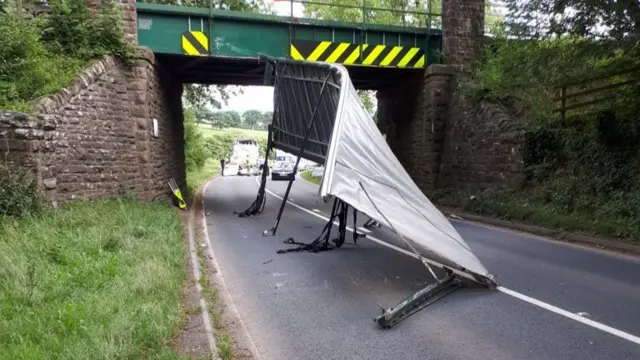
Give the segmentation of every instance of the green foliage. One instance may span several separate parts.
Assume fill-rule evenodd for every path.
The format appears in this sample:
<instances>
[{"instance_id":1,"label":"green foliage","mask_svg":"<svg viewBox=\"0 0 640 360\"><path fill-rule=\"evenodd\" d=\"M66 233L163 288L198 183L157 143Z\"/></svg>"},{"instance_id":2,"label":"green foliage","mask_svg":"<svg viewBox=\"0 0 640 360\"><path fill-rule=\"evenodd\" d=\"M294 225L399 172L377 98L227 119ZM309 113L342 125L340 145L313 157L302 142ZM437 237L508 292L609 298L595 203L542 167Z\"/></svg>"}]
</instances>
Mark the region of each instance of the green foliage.
<instances>
[{"instance_id":1,"label":"green foliage","mask_svg":"<svg viewBox=\"0 0 640 360\"><path fill-rule=\"evenodd\" d=\"M195 121L194 110L191 108L187 108L184 113L184 129L185 163L187 171L193 171L203 167L209 155L205 144L205 140L198 126Z\"/></svg>"},{"instance_id":2,"label":"green foliage","mask_svg":"<svg viewBox=\"0 0 640 360\"><path fill-rule=\"evenodd\" d=\"M35 179L24 168L10 169L4 166L0 165L0 223L3 216L11 216L20 217L32 214L36 214L43 210L43 203L38 192Z\"/></svg>"},{"instance_id":3,"label":"green foliage","mask_svg":"<svg viewBox=\"0 0 640 360\"><path fill-rule=\"evenodd\" d=\"M555 35L563 35L568 34L589 37L607 37L619 40L626 38L636 38L640 31L640 3L635 0L607 1L597 0L503 0L509 11L507 19L507 24L513 34L522 37L540 38Z\"/></svg>"},{"instance_id":4,"label":"green foliage","mask_svg":"<svg viewBox=\"0 0 640 360\"><path fill-rule=\"evenodd\" d=\"M262 12L266 11L265 2L258 0L187 0L183 1L173 0L139 0L139 2L150 3L175 5L195 7L206 8L229 10L247 12Z\"/></svg>"},{"instance_id":5,"label":"green foliage","mask_svg":"<svg viewBox=\"0 0 640 360\"><path fill-rule=\"evenodd\" d=\"M376 106L373 101L372 98L376 96L375 95L372 91L362 90L358 90L357 92L363 104L363 105L367 111L371 116L374 116Z\"/></svg>"},{"instance_id":6,"label":"green foliage","mask_svg":"<svg viewBox=\"0 0 640 360\"><path fill-rule=\"evenodd\" d=\"M214 159L220 160L230 155L233 149L233 140L238 137L255 137L258 141L261 156L264 156L266 152L266 143L267 133L263 131L255 131L239 129L208 130L205 134L206 140L206 145L210 155ZM273 151L269 159L274 159L275 155Z\"/></svg>"},{"instance_id":7,"label":"green foliage","mask_svg":"<svg viewBox=\"0 0 640 360\"><path fill-rule=\"evenodd\" d=\"M336 6L330 6L322 4L305 4L304 13L307 17L337 21L362 22L377 24L392 25L421 26L427 26L430 17L424 14L409 14L409 12L414 12L427 13L429 9L433 15L431 19L433 25L441 24L441 20L439 16L441 13L441 0L435 0L407 1L401 0L366 0L366 9L363 14L363 2L359 0L337 0L330 2L350 7ZM371 8L385 9L383 10L372 10Z\"/></svg>"},{"instance_id":8,"label":"green foliage","mask_svg":"<svg viewBox=\"0 0 640 360\"><path fill-rule=\"evenodd\" d=\"M181 359L179 355L167 348L172 343L173 333L180 321L179 305L184 277L184 255L182 222L174 209L160 204L144 204L133 201L116 199L68 205L36 217L0 220L0 334L0 358L8 359Z\"/></svg>"},{"instance_id":9,"label":"green foliage","mask_svg":"<svg viewBox=\"0 0 640 360\"><path fill-rule=\"evenodd\" d=\"M448 199L471 211L512 219L529 221L567 230L587 231L603 235L640 241L640 228L638 204L640 193L640 116L640 106L636 100L640 85L638 74L628 74L605 77L610 74L640 66L640 53L636 42L605 39L596 40L580 36L589 33L589 26L564 30L562 38L546 36L560 29L558 23L543 24L541 17L565 6L567 2L556 2L556 9L546 0L537 0L532 2L510 1L511 13L506 23L505 33L493 39L469 76L461 80L462 93L473 103L483 99L505 105L524 127L523 161L527 180L523 187L474 193L460 192ZM580 103L612 94L612 99L586 108L568 111L564 117L554 111L561 103L555 100L563 87L568 94L635 78L636 82L599 95L589 94L569 100ZM580 7L573 16L589 16ZM583 81L597 77L605 78L590 83ZM568 24L569 18L557 20ZM576 0L576 4L590 1Z\"/></svg>"},{"instance_id":10,"label":"green foliage","mask_svg":"<svg viewBox=\"0 0 640 360\"><path fill-rule=\"evenodd\" d=\"M554 201L564 210L570 212L581 210L595 211L610 198L633 192L640 188L640 170L638 156L640 149L640 125L637 114L640 107L636 106L631 116L616 108L602 111L592 115L583 115L568 124L556 123L530 132L526 139L524 158L528 176L538 184L552 183L550 197L559 201Z\"/></svg>"},{"instance_id":11,"label":"green foliage","mask_svg":"<svg viewBox=\"0 0 640 360\"><path fill-rule=\"evenodd\" d=\"M257 110L250 110L242 113L242 121L241 125L246 128L253 129L266 129L268 124L272 123L272 118L273 114L270 112L261 112Z\"/></svg>"},{"instance_id":12,"label":"green foliage","mask_svg":"<svg viewBox=\"0 0 640 360\"><path fill-rule=\"evenodd\" d=\"M52 0L51 5L51 13L47 16L43 26L41 38L44 43L51 53L62 54L76 59L87 60L93 59L107 54L127 58L134 54L133 47L123 38L122 11L109 1L103 2L100 13L91 16L87 7L86 0Z\"/></svg>"},{"instance_id":13,"label":"green foliage","mask_svg":"<svg viewBox=\"0 0 640 360\"><path fill-rule=\"evenodd\" d=\"M220 172L220 164L219 159L209 157L206 161L203 167L197 169L193 169L187 170L186 174L187 186L187 194L194 194L195 192L205 181L210 179Z\"/></svg>"},{"instance_id":14,"label":"green foliage","mask_svg":"<svg viewBox=\"0 0 640 360\"><path fill-rule=\"evenodd\" d=\"M49 52L40 40L40 30L41 21L34 20L28 22L11 13L0 13L0 38L0 109L8 109L24 111L29 111L28 101L57 91L70 83L85 64L84 61Z\"/></svg>"},{"instance_id":15,"label":"green foliage","mask_svg":"<svg viewBox=\"0 0 640 360\"><path fill-rule=\"evenodd\" d=\"M311 171L309 170L304 170L300 175L302 178L314 184L319 185L322 179L321 177L313 177Z\"/></svg>"},{"instance_id":16,"label":"green foliage","mask_svg":"<svg viewBox=\"0 0 640 360\"><path fill-rule=\"evenodd\" d=\"M122 33L121 16L117 8L105 3L101 12L92 17L88 15L85 2L81 0L56 0L50 2L51 14L32 17L27 17L19 12L0 12L0 52L0 109L8 109L26 111L30 110L29 102L40 97L54 93L71 83L76 76L86 65L89 60L102 55L109 54L125 57L132 55L133 49L124 39Z\"/></svg>"},{"instance_id":17,"label":"green foliage","mask_svg":"<svg viewBox=\"0 0 640 360\"><path fill-rule=\"evenodd\" d=\"M640 220L626 215L632 207L638 208L640 204L640 192L633 193L621 198L612 198L599 209L594 212L583 210L572 212L568 212L557 206L552 202L544 198L551 191L561 198L563 193L551 190L552 185L537 187L533 193L526 196L519 190L506 190L490 189L480 192L440 190L431 194L431 198L440 205L458 207L473 213L539 225L555 229L560 233L564 231L587 233L634 242L640 244Z\"/></svg>"},{"instance_id":18,"label":"green foliage","mask_svg":"<svg viewBox=\"0 0 640 360\"><path fill-rule=\"evenodd\" d=\"M552 113L553 99L559 95L558 87L564 84L597 76L609 74L619 69L625 69L640 65L640 58L633 48L620 48L618 43L591 41L576 37L565 37L558 39L550 39L537 41L496 39L486 48L484 57L480 60L470 80L465 80L464 89L472 99L488 98L492 100L502 102L517 113L529 113L532 126L548 123L556 118Z\"/></svg>"},{"instance_id":19,"label":"green foliage","mask_svg":"<svg viewBox=\"0 0 640 360\"><path fill-rule=\"evenodd\" d=\"M185 103L191 106L194 106L198 108L202 108L207 105L209 105L217 109L221 108L225 104L226 104L231 96L241 95L242 91L239 87L224 85L211 85L189 84L185 85L184 99Z\"/></svg>"},{"instance_id":20,"label":"green foliage","mask_svg":"<svg viewBox=\"0 0 640 360\"><path fill-rule=\"evenodd\" d=\"M196 122L199 124L209 124L213 129L235 128L239 128L255 130L267 130L267 125L271 123L273 114L270 112L261 112L257 110L249 110L243 113L242 115L236 111L212 111L204 107L199 107L195 109Z\"/></svg>"}]
</instances>

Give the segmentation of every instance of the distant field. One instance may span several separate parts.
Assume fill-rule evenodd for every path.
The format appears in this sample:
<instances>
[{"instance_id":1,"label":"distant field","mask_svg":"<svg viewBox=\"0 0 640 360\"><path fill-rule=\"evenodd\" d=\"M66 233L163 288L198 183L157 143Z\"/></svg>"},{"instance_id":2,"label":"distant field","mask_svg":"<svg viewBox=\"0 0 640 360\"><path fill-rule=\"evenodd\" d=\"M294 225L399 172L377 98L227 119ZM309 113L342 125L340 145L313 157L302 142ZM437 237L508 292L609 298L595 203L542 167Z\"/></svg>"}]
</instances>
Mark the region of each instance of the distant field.
<instances>
[{"instance_id":1,"label":"distant field","mask_svg":"<svg viewBox=\"0 0 640 360\"><path fill-rule=\"evenodd\" d=\"M231 153L232 147L233 139L237 137L252 137L257 139L260 149L261 156L264 156L266 148L267 131L252 130L236 128L215 129L208 125L200 124L199 128L207 142L207 147L211 155L211 159L215 160L212 169L215 167L219 167L219 161L222 157Z\"/></svg>"},{"instance_id":2,"label":"distant field","mask_svg":"<svg viewBox=\"0 0 640 360\"><path fill-rule=\"evenodd\" d=\"M231 138L236 137L240 137L244 136L249 137L257 137L259 142L266 141L267 132L266 131L235 128L215 129L208 125L203 124L199 124L199 128L200 128L205 138L216 136L222 136Z\"/></svg>"}]
</instances>

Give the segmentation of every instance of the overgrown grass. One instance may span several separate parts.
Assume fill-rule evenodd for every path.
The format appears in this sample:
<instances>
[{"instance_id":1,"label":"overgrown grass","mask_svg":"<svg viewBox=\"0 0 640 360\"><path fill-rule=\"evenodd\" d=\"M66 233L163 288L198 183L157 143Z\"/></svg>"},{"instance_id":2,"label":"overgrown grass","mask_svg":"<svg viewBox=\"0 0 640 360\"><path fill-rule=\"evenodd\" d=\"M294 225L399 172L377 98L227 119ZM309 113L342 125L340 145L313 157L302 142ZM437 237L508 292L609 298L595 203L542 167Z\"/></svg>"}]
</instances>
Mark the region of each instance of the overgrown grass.
<instances>
[{"instance_id":1,"label":"overgrown grass","mask_svg":"<svg viewBox=\"0 0 640 360\"><path fill-rule=\"evenodd\" d=\"M237 128L233 128L215 129L208 125L202 124L198 125L202 132L205 137L220 136L228 135L234 137L244 137L242 136L250 137L254 137L260 140L266 140L267 133L266 131L246 129Z\"/></svg>"},{"instance_id":2,"label":"overgrown grass","mask_svg":"<svg viewBox=\"0 0 640 360\"><path fill-rule=\"evenodd\" d=\"M39 97L56 92L71 83L88 61L50 52L40 40L39 25L20 20L16 15L0 13L0 30L5 34L0 41L0 60L3 64L0 74L0 109L8 109L27 112L31 111L30 101Z\"/></svg>"},{"instance_id":3,"label":"overgrown grass","mask_svg":"<svg viewBox=\"0 0 640 360\"><path fill-rule=\"evenodd\" d=\"M219 159L210 158L206 160L206 161L203 167L187 171L187 190L189 194L193 194L198 188L201 185L207 180L212 178L221 171Z\"/></svg>"},{"instance_id":4,"label":"overgrown grass","mask_svg":"<svg viewBox=\"0 0 640 360\"><path fill-rule=\"evenodd\" d=\"M98 14L90 15L85 0L55 0L49 2L49 14L26 16L22 7L23 2L6 1L6 11L0 11L0 31L3 35L0 39L0 103L0 109L6 109L30 112L33 100L56 92L69 85L90 61L107 54L127 58L135 54L133 47L123 38L122 13L116 5L104 3Z\"/></svg>"},{"instance_id":5,"label":"overgrown grass","mask_svg":"<svg viewBox=\"0 0 640 360\"><path fill-rule=\"evenodd\" d=\"M0 359L179 359L179 355L169 349L174 329L180 321L181 284L184 277L184 253L181 221L174 209L158 204L143 204L125 198L68 205L36 217L15 218L0 218L0 347Z\"/></svg>"},{"instance_id":6,"label":"overgrown grass","mask_svg":"<svg viewBox=\"0 0 640 360\"><path fill-rule=\"evenodd\" d=\"M475 105L482 99L499 103L511 113L523 132L522 160L524 171L523 182L508 189L494 189L478 193L459 189L450 189L430 194L439 204L459 207L470 212L549 227L564 231L581 232L640 243L640 169L638 155L640 140L639 109L636 95L639 88L636 77L629 74L621 74L577 87L568 86L573 82L637 67L640 61L637 45L627 46L621 42L589 40L577 37L547 38L542 41L527 41L499 38L493 40L482 60L477 63L471 76L462 76L459 88L470 104ZM559 94L559 87L563 86L568 94L613 83L623 83L628 81L628 85L616 87L613 93L603 92L596 95L579 96L568 102L584 103L613 94L612 99L567 112L563 118L552 110L560 104L553 99Z\"/></svg>"},{"instance_id":7,"label":"overgrown grass","mask_svg":"<svg viewBox=\"0 0 640 360\"><path fill-rule=\"evenodd\" d=\"M430 198L440 205L458 208L471 213L537 225L555 229L559 232L574 232L606 237L632 243L640 244L640 219L609 211L603 207L600 211L594 211L590 209L567 211L561 208L555 203L546 201L537 194L524 193L520 191L510 190L489 190L482 192L469 192L458 190L440 190L430 194ZM619 205L609 204L614 209L619 209Z\"/></svg>"},{"instance_id":8,"label":"overgrown grass","mask_svg":"<svg viewBox=\"0 0 640 360\"><path fill-rule=\"evenodd\" d=\"M208 305L213 324L216 329L216 343L218 355L222 360L231 360L234 356L234 346L232 341L225 329L222 322L221 313L219 309L219 303L218 292L208 278L207 273L208 266L206 261L204 259L204 255L201 247L197 246L198 259L201 271L200 279L198 280L203 290L203 296Z\"/></svg>"},{"instance_id":9,"label":"overgrown grass","mask_svg":"<svg viewBox=\"0 0 640 360\"><path fill-rule=\"evenodd\" d=\"M302 178L314 184L319 185L321 181L321 177L313 177L310 170L304 170L300 175Z\"/></svg>"}]
</instances>

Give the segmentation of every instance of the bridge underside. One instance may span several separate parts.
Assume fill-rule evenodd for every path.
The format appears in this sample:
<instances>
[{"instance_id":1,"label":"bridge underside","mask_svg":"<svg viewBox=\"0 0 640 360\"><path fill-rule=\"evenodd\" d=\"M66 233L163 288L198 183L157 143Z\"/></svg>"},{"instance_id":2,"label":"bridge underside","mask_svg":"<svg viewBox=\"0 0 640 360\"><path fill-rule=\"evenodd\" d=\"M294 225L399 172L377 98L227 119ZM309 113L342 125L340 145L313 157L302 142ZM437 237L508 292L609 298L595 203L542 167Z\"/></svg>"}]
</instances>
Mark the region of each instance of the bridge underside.
<instances>
[{"instance_id":1,"label":"bridge underside","mask_svg":"<svg viewBox=\"0 0 640 360\"><path fill-rule=\"evenodd\" d=\"M276 59L291 59L301 61L334 63L343 64L348 70L354 85L357 89L381 89L398 80L413 74L420 74L428 65L440 62L442 32L435 29L303 19L201 8L142 3L136 4L138 35L138 45L147 47L173 72L178 74L184 83L254 85L261 85L265 62L259 60L265 56Z\"/></svg>"},{"instance_id":2,"label":"bridge underside","mask_svg":"<svg viewBox=\"0 0 640 360\"><path fill-rule=\"evenodd\" d=\"M249 58L207 57L197 57L172 54L156 54L156 59L184 83L193 83L211 85L215 84L252 85L263 85L265 68L265 61L259 59ZM361 66L347 66L351 78L356 89L363 90L377 90L389 87L392 84L420 73L422 69L407 69Z\"/></svg>"}]
</instances>

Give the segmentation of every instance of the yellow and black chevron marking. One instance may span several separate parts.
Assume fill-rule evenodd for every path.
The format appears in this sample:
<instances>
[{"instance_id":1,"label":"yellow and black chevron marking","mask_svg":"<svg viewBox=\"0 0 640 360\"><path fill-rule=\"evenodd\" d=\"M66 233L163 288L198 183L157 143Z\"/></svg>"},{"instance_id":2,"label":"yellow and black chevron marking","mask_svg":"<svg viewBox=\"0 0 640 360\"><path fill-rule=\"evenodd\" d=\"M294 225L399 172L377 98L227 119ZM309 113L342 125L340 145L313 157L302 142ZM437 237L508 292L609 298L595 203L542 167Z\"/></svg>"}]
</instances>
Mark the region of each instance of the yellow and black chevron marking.
<instances>
[{"instance_id":1,"label":"yellow and black chevron marking","mask_svg":"<svg viewBox=\"0 0 640 360\"><path fill-rule=\"evenodd\" d=\"M182 33L181 37L183 53L187 55L201 56L202 55L208 55L208 39L205 33L198 31L189 31Z\"/></svg>"},{"instance_id":2,"label":"yellow and black chevron marking","mask_svg":"<svg viewBox=\"0 0 640 360\"><path fill-rule=\"evenodd\" d=\"M322 41L294 40L290 47L291 58L295 60L318 61L332 63L339 63L347 65L358 65L382 67L417 68L424 68L426 61L426 55L421 48L389 45L375 45L343 43L333 43L329 41Z\"/></svg>"}]
</instances>

